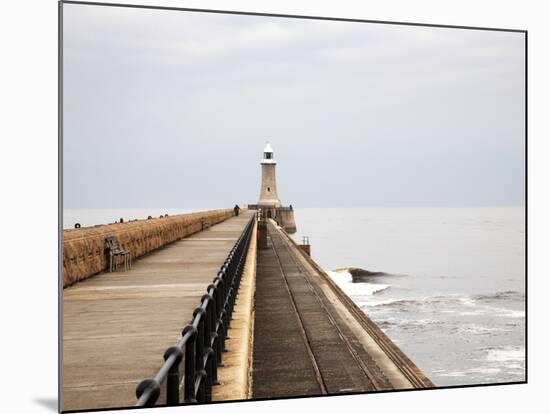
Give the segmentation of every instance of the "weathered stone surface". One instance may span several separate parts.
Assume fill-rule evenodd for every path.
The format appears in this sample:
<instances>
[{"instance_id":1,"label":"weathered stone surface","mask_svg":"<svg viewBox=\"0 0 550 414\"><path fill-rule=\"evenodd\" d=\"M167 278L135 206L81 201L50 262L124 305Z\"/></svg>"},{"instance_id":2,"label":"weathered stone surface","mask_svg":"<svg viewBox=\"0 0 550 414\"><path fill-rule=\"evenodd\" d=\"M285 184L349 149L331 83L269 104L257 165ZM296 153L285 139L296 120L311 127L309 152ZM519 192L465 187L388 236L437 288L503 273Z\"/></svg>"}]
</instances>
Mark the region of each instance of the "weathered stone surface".
<instances>
[{"instance_id":1,"label":"weathered stone surface","mask_svg":"<svg viewBox=\"0 0 550 414\"><path fill-rule=\"evenodd\" d=\"M204 229L214 224L219 223L234 215L233 209L222 209L209 211L144 220L75 229L64 230L64 287L68 286L87 278L108 268L109 261L105 246L105 237L112 235L116 236L122 249L129 250L133 259L137 258L158 248Z\"/></svg>"},{"instance_id":2,"label":"weathered stone surface","mask_svg":"<svg viewBox=\"0 0 550 414\"><path fill-rule=\"evenodd\" d=\"M296 232L296 225L294 215L294 209L286 207L282 207L277 210L278 219L277 221L280 226L283 227L286 232L292 234Z\"/></svg>"}]
</instances>

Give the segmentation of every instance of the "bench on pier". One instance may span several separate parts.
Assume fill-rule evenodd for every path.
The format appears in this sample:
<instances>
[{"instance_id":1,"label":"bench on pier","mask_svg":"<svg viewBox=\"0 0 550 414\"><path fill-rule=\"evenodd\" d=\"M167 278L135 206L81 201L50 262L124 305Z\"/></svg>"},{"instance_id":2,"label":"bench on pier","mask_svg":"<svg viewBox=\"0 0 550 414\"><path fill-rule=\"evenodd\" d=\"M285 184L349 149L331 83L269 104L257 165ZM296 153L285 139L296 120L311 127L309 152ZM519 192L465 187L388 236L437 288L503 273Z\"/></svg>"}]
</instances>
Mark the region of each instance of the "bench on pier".
<instances>
[{"instance_id":1,"label":"bench on pier","mask_svg":"<svg viewBox=\"0 0 550 414\"><path fill-rule=\"evenodd\" d=\"M125 272L131 265L131 252L127 250L123 250L119 245L118 240L116 236L108 236L105 240L105 247L109 255L109 271L112 272L117 270L120 263L120 259L122 259L124 266Z\"/></svg>"}]
</instances>

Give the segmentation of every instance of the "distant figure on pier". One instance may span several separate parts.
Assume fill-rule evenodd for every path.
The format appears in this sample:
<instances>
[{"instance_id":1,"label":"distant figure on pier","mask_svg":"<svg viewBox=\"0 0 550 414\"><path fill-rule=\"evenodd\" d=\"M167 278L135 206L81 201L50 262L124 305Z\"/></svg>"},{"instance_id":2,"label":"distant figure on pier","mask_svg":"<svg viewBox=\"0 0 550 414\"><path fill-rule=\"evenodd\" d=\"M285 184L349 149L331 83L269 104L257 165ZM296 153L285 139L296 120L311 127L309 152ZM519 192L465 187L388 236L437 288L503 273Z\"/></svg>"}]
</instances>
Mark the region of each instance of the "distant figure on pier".
<instances>
[{"instance_id":1,"label":"distant figure on pier","mask_svg":"<svg viewBox=\"0 0 550 414\"><path fill-rule=\"evenodd\" d=\"M235 205L234 210L235 216L238 216L239 214L240 207L237 205Z\"/></svg>"}]
</instances>

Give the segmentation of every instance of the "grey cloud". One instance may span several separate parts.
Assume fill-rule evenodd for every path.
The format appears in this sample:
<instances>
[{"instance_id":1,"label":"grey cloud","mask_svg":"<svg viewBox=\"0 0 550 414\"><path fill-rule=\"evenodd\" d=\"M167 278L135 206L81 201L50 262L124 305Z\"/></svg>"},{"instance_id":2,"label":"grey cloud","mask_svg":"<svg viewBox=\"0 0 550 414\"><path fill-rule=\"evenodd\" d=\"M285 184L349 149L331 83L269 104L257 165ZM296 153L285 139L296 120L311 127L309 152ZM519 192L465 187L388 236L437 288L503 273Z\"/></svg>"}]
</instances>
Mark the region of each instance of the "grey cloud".
<instances>
[{"instance_id":1,"label":"grey cloud","mask_svg":"<svg viewBox=\"0 0 550 414\"><path fill-rule=\"evenodd\" d=\"M65 5L65 96L64 156L66 207L184 207L229 205L235 202L256 201L259 183L259 160L265 140L271 140L279 162L278 177L282 202L300 206L475 205L523 204L524 192L524 47L522 34L369 24Z\"/></svg>"}]
</instances>

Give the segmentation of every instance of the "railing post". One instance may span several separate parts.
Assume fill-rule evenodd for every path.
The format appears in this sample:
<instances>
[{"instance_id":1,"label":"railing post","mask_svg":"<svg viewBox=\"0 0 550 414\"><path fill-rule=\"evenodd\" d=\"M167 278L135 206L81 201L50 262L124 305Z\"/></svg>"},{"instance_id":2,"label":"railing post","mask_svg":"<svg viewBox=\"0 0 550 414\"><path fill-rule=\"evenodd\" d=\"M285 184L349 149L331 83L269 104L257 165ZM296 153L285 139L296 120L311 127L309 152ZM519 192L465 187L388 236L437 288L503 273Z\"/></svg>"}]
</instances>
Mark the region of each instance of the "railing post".
<instances>
[{"instance_id":1,"label":"railing post","mask_svg":"<svg viewBox=\"0 0 550 414\"><path fill-rule=\"evenodd\" d=\"M226 262L222 267L220 271L222 280L223 280L223 303L225 303L225 300L227 296L228 290L228 265Z\"/></svg>"},{"instance_id":2,"label":"railing post","mask_svg":"<svg viewBox=\"0 0 550 414\"><path fill-rule=\"evenodd\" d=\"M236 294L238 286L237 281L238 283L238 275L240 271L241 263L241 251L238 256L233 260L237 262L235 269L231 275L229 302L228 312L229 320L231 322L233 311L234 305L236 298Z\"/></svg>"},{"instance_id":3,"label":"railing post","mask_svg":"<svg viewBox=\"0 0 550 414\"><path fill-rule=\"evenodd\" d=\"M205 370L203 369L202 369L198 371L197 376L197 383L198 387L197 392L197 401L200 402L204 402L206 401L206 397L205 382L207 374Z\"/></svg>"},{"instance_id":4,"label":"railing post","mask_svg":"<svg viewBox=\"0 0 550 414\"><path fill-rule=\"evenodd\" d=\"M198 321L197 330L198 331L196 345L196 353L195 357L196 367L197 371L203 368L202 363L202 359L204 352L204 326L205 312L204 308L198 307L193 311L193 317L196 318L200 314Z\"/></svg>"},{"instance_id":5,"label":"railing post","mask_svg":"<svg viewBox=\"0 0 550 414\"><path fill-rule=\"evenodd\" d=\"M222 352L227 352L225 345L226 340L230 338L228 334L228 323L226 307L225 305L221 313L221 320L223 333L222 342Z\"/></svg>"},{"instance_id":6,"label":"railing post","mask_svg":"<svg viewBox=\"0 0 550 414\"><path fill-rule=\"evenodd\" d=\"M195 367L197 375L197 379L199 380L199 389L197 395L197 402L205 402L204 385L206 374L204 371L204 357L205 352L204 349L205 321L205 317L206 311L201 307L197 307L193 313L193 317L196 318L199 314L198 323L198 331L196 343L195 363ZM205 373L204 378L202 375L203 371Z\"/></svg>"},{"instance_id":7,"label":"railing post","mask_svg":"<svg viewBox=\"0 0 550 414\"><path fill-rule=\"evenodd\" d=\"M195 388L196 373L195 366L195 354L196 340L198 332L196 328L192 325L187 325L182 332L182 336L186 335L189 331L191 335L185 346L185 363L184 370L185 368L184 387L184 403L197 403Z\"/></svg>"},{"instance_id":8,"label":"railing post","mask_svg":"<svg viewBox=\"0 0 550 414\"><path fill-rule=\"evenodd\" d=\"M221 383L218 381L217 370L217 365L218 361L217 354L217 349L218 335L216 331L216 301L215 297L217 293L216 285L210 284L207 289L208 292L212 291L212 293L204 296L208 296L210 301L208 309L208 317L209 323L210 337L209 346L212 352L211 370L212 378L212 385L218 385Z\"/></svg>"},{"instance_id":9,"label":"railing post","mask_svg":"<svg viewBox=\"0 0 550 414\"><path fill-rule=\"evenodd\" d=\"M205 309L204 332L204 350L203 363L206 371L205 388L205 400L209 403L211 400L211 392L213 377L213 369L212 371L213 363L213 350L211 346L212 323L211 312L213 305L213 297L209 294L205 294L201 299L202 304L206 303Z\"/></svg>"},{"instance_id":10,"label":"railing post","mask_svg":"<svg viewBox=\"0 0 550 414\"><path fill-rule=\"evenodd\" d=\"M215 295L216 303L216 313L215 311L216 331L217 336L216 345L216 354L217 360L216 362L218 367L222 367L222 357L223 345L225 340L223 323L222 314L222 310L223 282L219 276L214 281L215 287L217 284L216 297Z\"/></svg>"},{"instance_id":11,"label":"railing post","mask_svg":"<svg viewBox=\"0 0 550 414\"><path fill-rule=\"evenodd\" d=\"M225 263L220 270L222 282L223 290L223 294L220 300L222 305L221 304L221 308L220 317L222 321L223 338L222 347L225 352L225 340L229 338L228 333L227 310L227 299L229 292L229 278L227 270L227 266Z\"/></svg>"},{"instance_id":12,"label":"railing post","mask_svg":"<svg viewBox=\"0 0 550 414\"><path fill-rule=\"evenodd\" d=\"M227 265L227 270L229 273L230 275L233 271L234 267L234 259L236 252L236 248L234 248L230 253L226 261Z\"/></svg>"},{"instance_id":13,"label":"railing post","mask_svg":"<svg viewBox=\"0 0 550 414\"><path fill-rule=\"evenodd\" d=\"M212 385L213 387L212 378L213 355L213 351L211 347L210 347L205 350L205 358L204 356L205 364L205 370L206 374L205 383L205 401L209 403L212 399Z\"/></svg>"},{"instance_id":14,"label":"railing post","mask_svg":"<svg viewBox=\"0 0 550 414\"><path fill-rule=\"evenodd\" d=\"M232 306L232 300L234 296L234 291L233 284L231 284L229 290L227 300L227 313L226 317L227 321L227 328L229 328L231 324L233 307Z\"/></svg>"},{"instance_id":15,"label":"railing post","mask_svg":"<svg viewBox=\"0 0 550 414\"><path fill-rule=\"evenodd\" d=\"M179 404L179 366L183 357L183 352L177 347L171 347L166 350L164 357L164 361L168 360L173 354L175 357L175 361L170 368L167 376L166 389L166 405L175 405Z\"/></svg>"}]
</instances>

